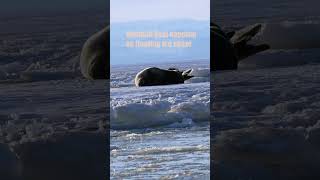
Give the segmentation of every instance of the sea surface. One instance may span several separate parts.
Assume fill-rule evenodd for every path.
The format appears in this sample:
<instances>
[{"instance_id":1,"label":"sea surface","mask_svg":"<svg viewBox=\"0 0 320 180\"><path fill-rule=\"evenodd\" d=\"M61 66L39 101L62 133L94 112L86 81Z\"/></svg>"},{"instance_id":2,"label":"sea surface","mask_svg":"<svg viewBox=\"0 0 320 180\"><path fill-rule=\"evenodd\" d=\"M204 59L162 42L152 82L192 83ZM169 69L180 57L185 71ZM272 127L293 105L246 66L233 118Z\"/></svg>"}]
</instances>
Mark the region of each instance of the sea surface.
<instances>
[{"instance_id":1,"label":"sea surface","mask_svg":"<svg viewBox=\"0 0 320 180\"><path fill-rule=\"evenodd\" d=\"M188 178L209 179L210 157L210 145L209 115L210 105L210 83L209 60L196 60L186 62L159 64L131 65L128 66L122 65L112 67L111 74L111 99L110 103L111 121L111 139L110 144L111 150L110 154L111 162L111 179L158 179L162 178L173 179ZM174 67L184 70L191 68L195 77L182 84L174 85L143 87L135 87L133 81L136 74L145 68L154 66L164 68Z\"/></svg>"}]
</instances>

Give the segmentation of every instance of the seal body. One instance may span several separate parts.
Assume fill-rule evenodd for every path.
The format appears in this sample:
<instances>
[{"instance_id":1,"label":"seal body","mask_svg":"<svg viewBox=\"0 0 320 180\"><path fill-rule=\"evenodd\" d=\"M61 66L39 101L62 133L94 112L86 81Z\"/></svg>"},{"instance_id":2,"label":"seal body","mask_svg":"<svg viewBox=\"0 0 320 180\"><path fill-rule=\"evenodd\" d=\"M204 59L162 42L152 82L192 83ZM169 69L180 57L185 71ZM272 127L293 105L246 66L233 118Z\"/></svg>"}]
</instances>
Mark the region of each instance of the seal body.
<instances>
[{"instance_id":1,"label":"seal body","mask_svg":"<svg viewBox=\"0 0 320 180\"><path fill-rule=\"evenodd\" d=\"M138 86L149 86L162 85L179 84L184 83L184 81L193 77L188 74L192 71L191 69L183 72L173 68L167 69L169 70L162 69L155 67L150 67L141 71L136 75L135 80L135 85Z\"/></svg>"},{"instance_id":2,"label":"seal body","mask_svg":"<svg viewBox=\"0 0 320 180\"><path fill-rule=\"evenodd\" d=\"M109 79L110 77L110 47L109 43L110 39L110 28L109 26L95 34L90 37L86 42L83 47L81 54L80 60L80 64L81 72L84 77L88 79Z\"/></svg>"},{"instance_id":3,"label":"seal body","mask_svg":"<svg viewBox=\"0 0 320 180\"><path fill-rule=\"evenodd\" d=\"M249 41L254 37L261 31L262 25L260 24L256 24L249 26L243 28L237 31L225 32L217 25L212 22L210 27L211 41L211 45L210 49L211 53L211 63L210 65L211 71L218 70L232 70L238 68L238 62L247 57L266 50L270 48L268 44L263 44L257 45L249 44Z\"/></svg>"}]
</instances>

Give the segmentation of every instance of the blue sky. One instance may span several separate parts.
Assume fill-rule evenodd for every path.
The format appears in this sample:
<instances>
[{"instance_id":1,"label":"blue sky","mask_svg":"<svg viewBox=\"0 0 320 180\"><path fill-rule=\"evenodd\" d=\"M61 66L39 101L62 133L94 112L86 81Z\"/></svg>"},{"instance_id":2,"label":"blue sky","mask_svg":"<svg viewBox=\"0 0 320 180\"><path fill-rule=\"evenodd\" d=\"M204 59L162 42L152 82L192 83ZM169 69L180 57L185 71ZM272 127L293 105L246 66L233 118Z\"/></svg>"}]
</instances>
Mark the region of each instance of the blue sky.
<instances>
[{"instance_id":1,"label":"blue sky","mask_svg":"<svg viewBox=\"0 0 320 180\"><path fill-rule=\"evenodd\" d=\"M134 64L157 63L161 63L173 61L198 60L202 60L206 59L209 60L210 56L210 38L209 21L181 20L173 20L169 21L139 21L123 23L114 23L111 27L111 39L110 43L111 47L111 54L110 59L112 65L119 64ZM129 48L125 47L126 38L125 33L131 31L145 31L150 32L154 31L163 32L170 32L174 31L178 32L182 31L197 32L197 38L193 39L183 39L183 41L192 41L192 48ZM170 38L168 39L157 39L157 41L178 41ZM141 39L141 41L156 40L151 38L150 39Z\"/></svg>"},{"instance_id":2,"label":"blue sky","mask_svg":"<svg viewBox=\"0 0 320 180\"><path fill-rule=\"evenodd\" d=\"M111 22L123 22L144 20L148 20L181 19L207 20L208 20L210 16L210 0L110 0L110 10Z\"/></svg>"},{"instance_id":3,"label":"blue sky","mask_svg":"<svg viewBox=\"0 0 320 180\"><path fill-rule=\"evenodd\" d=\"M210 0L111 0L110 3L111 39L111 64L136 64L144 63L177 61L186 60L209 59L210 51L210 34L209 30L210 10ZM194 40L192 48L163 48L157 49L149 48L125 48L125 33L131 31L158 31L163 32L168 31L194 31L198 33L198 38Z\"/></svg>"}]
</instances>

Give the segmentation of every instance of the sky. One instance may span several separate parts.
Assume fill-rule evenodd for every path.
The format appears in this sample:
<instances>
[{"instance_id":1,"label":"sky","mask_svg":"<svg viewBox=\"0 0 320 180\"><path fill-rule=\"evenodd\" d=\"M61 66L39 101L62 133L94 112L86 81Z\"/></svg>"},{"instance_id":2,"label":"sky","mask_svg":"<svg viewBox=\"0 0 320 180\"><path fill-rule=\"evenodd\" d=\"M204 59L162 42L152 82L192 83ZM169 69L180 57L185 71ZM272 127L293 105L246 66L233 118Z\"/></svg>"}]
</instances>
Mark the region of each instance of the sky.
<instances>
[{"instance_id":1,"label":"sky","mask_svg":"<svg viewBox=\"0 0 320 180\"><path fill-rule=\"evenodd\" d=\"M111 22L124 22L144 20L148 20L181 19L207 20L208 20L210 16L210 0L110 0L110 12Z\"/></svg>"},{"instance_id":2,"label":"sky","mask_svg":"<svg viewBox=\"0 0 320 180\"><path fill-rule=\"evenodd\" d=\"M209 47L210 40L209 31L210 9L210 0L111 0L110 3L111 39L111 64L134 64L158 62L187 60L208 59L209 57ZM157 49L149 48L124 48L125 40L125 33L130 31L197 31L199 38L193 40L193 44L192 48L163 48Z\"/></svg>"},{"instance_id":3,"label":"sky","mask_svg":"<svg viewBox=\"0 0 320 180\"><path fill-rule=\"evenodd\" d=\"M181 20L172 20L170 21L141 21L122 23L115 23L111 25L110 40L110 53L111 51L110 59L112 65L138 64L155 63L175 62L189 60L205 60L210 58L210 38L209 21ZM188 48L140 48L136 47L132 48L125 47L126 41L137 41L168 41L172 42L177 41L192 41L192 47ZM152 38L131 38L127 39L125 35L128 32L142 32L183 32L185 31L198 33L196 38L177 39L169 38L158 38L160 39Z\"/></svg>"}]
</instances>

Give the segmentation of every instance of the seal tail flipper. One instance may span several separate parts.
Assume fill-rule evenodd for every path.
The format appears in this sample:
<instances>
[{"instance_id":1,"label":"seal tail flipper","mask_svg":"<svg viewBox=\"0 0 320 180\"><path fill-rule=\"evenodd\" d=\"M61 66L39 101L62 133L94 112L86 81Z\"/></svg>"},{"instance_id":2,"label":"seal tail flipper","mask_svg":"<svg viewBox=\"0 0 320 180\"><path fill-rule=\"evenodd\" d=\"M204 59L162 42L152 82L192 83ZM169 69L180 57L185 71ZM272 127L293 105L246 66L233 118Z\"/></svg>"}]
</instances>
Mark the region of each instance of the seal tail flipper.
<instances>
[{"instance_id":1,"label":"seal tail flipper","mask_svg":"<svg viewBox=\"0 0 320 180\"><path fill-rule=\"evenodd\" d=\"M189 74L193 71L193 70L194 69L189 69L185 71L182 73L183 80L185 81L195 76Z\"/></svg>"},{"instance_id":2,"label":"seal tail flipper","mask_svg":"<svg viewBox=\"0 0 320 180\"><path fill-rule=\"evenodd\" d=\"M266 50L270 48L271 47L267 44L253 45L248 44L248 42L260 32L263 26L261 25L263 24L255 24L250 26L249 26L239 30L239 31L236 32L230 40L234 47L239 61L247 57L258 53Z\"/></svg>"},{"instance_id":3,"label":"seal tail flipper","mask_svg":"<svg viewBox=\"0 0 320 180\"><path fill-rule=\"evenodd\" d=\"M255 24L250 26L249 26L239 30L236 32L235 33L230 40L232 44L244 44L251 40L254 36L260 32L262 28L262 24Z\"/></svg>"},{"instance_id":4,"label":"seal tail flipper","mask_svg":"<svg viewBox=\"0 0 320 180\"><path fill-rule=\"evenodd\" d=\"M189 69L184 71L183 71L182 75L186 75L190 74L193 70L194 69Z\"/></svg>"}]
</instances>

